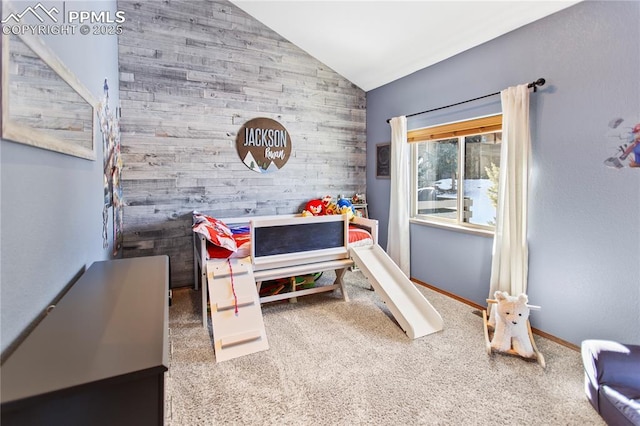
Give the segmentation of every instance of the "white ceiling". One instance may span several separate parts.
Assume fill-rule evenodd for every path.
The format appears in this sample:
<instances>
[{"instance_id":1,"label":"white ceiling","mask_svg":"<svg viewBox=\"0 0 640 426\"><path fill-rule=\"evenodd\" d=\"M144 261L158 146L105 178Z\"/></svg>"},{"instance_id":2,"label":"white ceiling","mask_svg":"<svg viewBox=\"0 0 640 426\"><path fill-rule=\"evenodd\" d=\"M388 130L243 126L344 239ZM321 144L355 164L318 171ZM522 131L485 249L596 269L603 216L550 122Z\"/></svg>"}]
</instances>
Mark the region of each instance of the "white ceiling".
<instances>
[{"instance_id":1,"label":"white ceiling","mask_svg":"<svg viewBox=\"0 0 640 426\"><path fill-rule=\"evenodd\" d=\"M486 1L444 1L422 0L409 1L351 0L230 0L234 4L362 89L368 91L405 76L476 46L529 23L577 3L579 1L522 1L518 0Z\"/></svg>"}]
</instances>

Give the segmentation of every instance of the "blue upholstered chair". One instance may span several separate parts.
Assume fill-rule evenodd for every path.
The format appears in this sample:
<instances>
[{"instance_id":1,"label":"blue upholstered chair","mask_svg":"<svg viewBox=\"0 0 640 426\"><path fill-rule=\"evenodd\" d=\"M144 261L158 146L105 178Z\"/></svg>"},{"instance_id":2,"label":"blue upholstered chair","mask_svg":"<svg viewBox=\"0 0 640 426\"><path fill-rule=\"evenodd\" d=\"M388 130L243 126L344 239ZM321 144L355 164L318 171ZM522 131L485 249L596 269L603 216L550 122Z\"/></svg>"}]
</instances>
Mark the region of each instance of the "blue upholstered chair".
<instances>
[{"instance_id":1,"label":"blue upholstered chair","mask_svg":"<svg viewBox=\"0 0 640 426\"><path fill-rule=\"evenodd\" d=\"M581 346L581 351L585 375L585 391L590 402L609 426L640 426L640 346L623 344L605 340L584 340Z\"/></svg>"}]
</instances>

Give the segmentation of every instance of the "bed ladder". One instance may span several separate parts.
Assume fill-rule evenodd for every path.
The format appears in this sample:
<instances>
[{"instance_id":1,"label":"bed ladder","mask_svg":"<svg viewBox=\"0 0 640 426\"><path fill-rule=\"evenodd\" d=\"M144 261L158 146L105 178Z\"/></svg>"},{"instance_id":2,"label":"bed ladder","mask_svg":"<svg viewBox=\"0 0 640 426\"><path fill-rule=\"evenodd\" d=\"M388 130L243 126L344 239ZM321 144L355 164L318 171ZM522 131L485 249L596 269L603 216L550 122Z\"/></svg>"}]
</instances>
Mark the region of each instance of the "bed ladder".
<instances>
[{"instance_id":1,"label":"bed ladder","mask_svg":"<svg viewBox=\"0 0 640 426\"><path fill-rule=\"evenodd\" d=\"M250 258L207 261L207 279L216 362L223 361L269 349L262 315L261 306L251 264Z\"/></svg>"}]
</instances>

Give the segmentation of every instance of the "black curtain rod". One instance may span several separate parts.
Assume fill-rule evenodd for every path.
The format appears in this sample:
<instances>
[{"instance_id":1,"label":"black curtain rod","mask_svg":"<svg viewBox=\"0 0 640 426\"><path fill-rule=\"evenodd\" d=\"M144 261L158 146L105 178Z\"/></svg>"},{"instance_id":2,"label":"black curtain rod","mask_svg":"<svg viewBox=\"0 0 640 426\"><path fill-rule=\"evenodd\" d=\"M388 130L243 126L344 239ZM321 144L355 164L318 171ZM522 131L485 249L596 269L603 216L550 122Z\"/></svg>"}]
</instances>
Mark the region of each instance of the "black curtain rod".
<instances>
[{"instance_id":1,"label":"black curtain rod","mask_svg":"<svg viewBox=\"0 0 640 426\"><path fill-rule=\"evenodd\" d=\"M493 93L471 99L448 105L428 110L420 112L410 114L406 115L407 118L443 109L475 101L481 99L497 95L498 95L502 92ZM546 82L545 78L540 78L535 81L528 84L527 88L533 88L533 91L536 92L538 86L543 86ZM391 119L387 119L387 123L389 123Z\"/></svg>"}]
</instances>

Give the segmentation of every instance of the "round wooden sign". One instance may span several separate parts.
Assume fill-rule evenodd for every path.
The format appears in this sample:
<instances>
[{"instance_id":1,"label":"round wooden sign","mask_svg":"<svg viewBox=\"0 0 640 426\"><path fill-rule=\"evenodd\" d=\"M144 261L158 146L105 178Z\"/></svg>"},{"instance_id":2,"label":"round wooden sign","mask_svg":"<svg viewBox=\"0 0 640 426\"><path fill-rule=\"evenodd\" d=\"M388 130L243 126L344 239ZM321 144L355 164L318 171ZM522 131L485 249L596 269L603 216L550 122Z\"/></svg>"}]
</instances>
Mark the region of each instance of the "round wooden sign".
<instances>
[{"instance_id":1,"label":"round wooden sign","mask_svg":"<svg viewBox=\"0 0 640 426\"><path fill-rule=\"evenodd\" d=\"M277 121L267 118L255 118L245 123L237 134L236 142L236 146L239 157L248 168L256 172L263 173L268 173L276 171L283 167L289 159L291 151L291 141L290 136L286 129Z\"/></svg>"}]
</instances>

